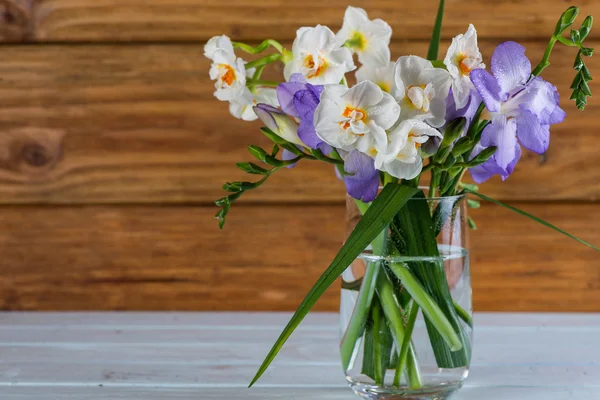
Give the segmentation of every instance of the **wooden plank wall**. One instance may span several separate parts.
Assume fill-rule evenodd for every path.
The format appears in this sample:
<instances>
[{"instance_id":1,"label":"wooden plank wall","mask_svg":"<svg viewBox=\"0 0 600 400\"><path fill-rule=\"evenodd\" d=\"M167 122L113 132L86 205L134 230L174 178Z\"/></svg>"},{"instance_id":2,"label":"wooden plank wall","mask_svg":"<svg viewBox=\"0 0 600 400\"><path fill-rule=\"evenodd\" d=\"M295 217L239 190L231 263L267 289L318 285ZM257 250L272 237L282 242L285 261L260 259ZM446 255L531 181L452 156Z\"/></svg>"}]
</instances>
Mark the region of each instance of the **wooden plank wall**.
<instances>
[{"instance_id":1,"label":"wooden plank wall","mask_svg":"<svg viewBox=\"0 0 600 400\"><path fill-rule=\"evenodd\" d=\"M233 163L247 159L246 146L264 143L256 124L231 119L226 106L213 98L202 48L208 37L224 33L237 40L253 42L269 36L290 44L299 25L327 24L338 30L347 1L301 2L255 0L1 0L0 9L0 215L0 310L293 310L339 248L343 233L343 189L328 166L310 163L282 173L233 208L225 232L218 232L211 201L221 195L220 184L242 176ZM600 256L596 253L496 206L486 205L472 213L480 228L472 237L475 309L482 310L600 311ZM586 113L579 113L568 99L573 52L560 46L545 77L560 88L569 120L553 130L551 149L545 158L526 153L513 176L505 183L495 180L482 186L483 191L534 213L596 244L600 243L600 189L599 102L593 97ZM533 63L539 60L559 13L572 3L559 0L506 1L448 0L443 48L472 21L478 29L486 62L497 44L508 39L523 42ZM394 28L393 57L408 54L424 55L437 1L369 0L352 3L367 8L371 16L385 18ZM325 294L317 309L336 310L338 302L337 286ZM600 0L585 0L580 3L584 13L600 15ZM593 31L588 41L599 48L600 29ZM593 74L600 75L598 57L588 61ZM600 85L592 82L592 91L600 94Z\"/></svg>"}]
</instances>

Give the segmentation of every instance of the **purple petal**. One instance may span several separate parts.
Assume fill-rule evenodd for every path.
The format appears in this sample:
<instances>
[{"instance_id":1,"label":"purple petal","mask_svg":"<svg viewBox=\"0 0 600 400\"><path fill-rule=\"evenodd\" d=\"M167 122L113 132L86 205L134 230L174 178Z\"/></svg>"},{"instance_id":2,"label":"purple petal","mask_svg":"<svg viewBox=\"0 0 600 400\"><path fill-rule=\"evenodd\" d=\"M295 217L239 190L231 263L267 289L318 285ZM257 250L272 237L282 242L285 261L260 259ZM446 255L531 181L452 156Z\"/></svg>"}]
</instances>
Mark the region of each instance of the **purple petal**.
<instances>
[{"instance_id":1,"label":"purple petal","mask_svg":"<svg viewBox=\"0 0 600 400\"><path fill-rule=\"evenodd\" d=\"M296 158L296 155L286 149L283 149L281 156L281 159L285 161L288 161L293 159ZM294 163L286 167L286 168L290 169L295 167L297 164L298 163Z\"/></svg>"},{"instance_id":2,"label":"purple petal","mask_svg":"<svg viewBox=\"0 0 600 400\"><path fill-rule=\"evenodd\" d=\"M494 155L490 158L501 170L505 171L510 164L514 159L516 155L515 148L518 144L516 136L517 124L513 118L508 119L503 115L497 115L485 129L482 134L481 145L485 147L497 146L498 148Z\"/></svg>"},{"instance_id":3,"label":"purple petal","mask_svg":"<svg viewBox=\"0 0 600 400\"><path fill-rule=\"evenodd\" d=\"M497 80L503 94L507 94L511 92L517 87L525 84L531 75L531 63L525 55L525 48L516 42L508 41L497 46L492 56L491 63L491 69L493 74Z\"/></svg>"},{"instance_id":4,"label":"purple petal","mask_svg":"<svg viewBox=\"0 0 600 400\"><path fill-rule=\"evenodd\" d=\"M282 111L268 104L261 103L254 107L254 110L259 119L265 124L265 126L275 132L279 131L275 119L272 114L275 113L283 114Z\"/></svg>"},{"instance_id":5,"label":"purple petal","mask_svg":"<svg viewBox=\"0 0 600 400\"><path fill-rule=\"evenodd\" d=\"M469 169L469 172L473 179L477 184L479 184L483 183L489 179L493 176L494 176L494 173L486 170L482 165L480 165Z\"/></svg>"},{"instance_id":6,"label":"purple petal","mask_svg":"<svg viewBox=\"0 0 600 400\"><path fill-rule=\"evenodd\" d=\"M370 157L356 150L352 150L345 158L344 168L345 172L353 175L345 175L343 179L345 183L348 194L354 198L368 203L374 200L377 194L379 183L379 172L375 169L374 160Z\"/></svg>"},{"instance_id":7,"label":"purple petal","mask_svg":"<svg viewBox=\"0 0 600 400\"><path fill-rule=\"evenodd\" d=\"M534 114L527 110L523 110L517 120L517 136L521 144L527 149L538 154L542 154L546 152L548 148L550 139L549 125L541 124L538 118Z\"/></svg>"},{"instance_id":8,"label":"purple petal","mask_svg":"<svg viewBox=\"0 0 600 400\"><path fill-rule=\"evenodd\" d=\"M319 103L319 99L313 90L306 90L298 91L294 97L294 106L297 111L301 121L298 131L298 134L303 143L304 143L311 148L316 149L323 143L322 139L316 133L314 125L314 113ZM332 151L329 147L327 150Z\"/></svg>"},{"instance_id":9,"label":"purple petal","mask_svg":"<svg viewBox=\"0 0 600 400\"><path fill-rule=\"evenodd\" d=\"M530 81L527 86L527 93L520 107L527 110L536 115L542 124L553 124L562 122L567 114L559 107L560 100L560 96L555 86L539 77Z\"/></svg>"},{"instance_id":10,"label":"purple petal","mask_svg":"<svg viewBox=\"0 0 600 400\"><path fill-rule=\"evenodd\" d=\"M448 122L460 117L465 117L467 121L465 131L470 124L482 100L477 91L471 89L466 105L460 109L456 109L456 104L453 96L451 91L447 98L446 103L447 107L446 114L446 119Z\"/></svg>"},{"instance_id":11,"label":"purple petal","mask_svg":"<svg viewBox=\"0 0 600 400\"><path fill-rule=\"evenodd\" d=\"M497 112L500 110L501 100L500 95L501 89L497 81L490 73L483 69L476 69L471 71L470 78L480 96L484 102L487 109L491 112Z\"/></svg>"},{"instance_id":12,"label":"purple petal","mask_svg":"<svg viewBox=\"0 0 600 400\"><path fill-rule=\"evenodd\" d=\"M294 117L298 117L298 114L294 106L294 96L298 91L302 90L306 90L306 84L289 82L278 84L276 91L279 103L283 111L287 114Z\"/></svg>"},{"instance_id":13,"label":"purple petal","mask_svg":"<svg viewBox=\"0 0 600 400\"><path fill-rule=\"evenodd\" d=\"M307 89L299 91L295 94L293 100L294 106L297 112L300 119L310 119L312 123L312 121L315 111L320 101L318 96L312 91Z\"/></svg>"}]
</instances>

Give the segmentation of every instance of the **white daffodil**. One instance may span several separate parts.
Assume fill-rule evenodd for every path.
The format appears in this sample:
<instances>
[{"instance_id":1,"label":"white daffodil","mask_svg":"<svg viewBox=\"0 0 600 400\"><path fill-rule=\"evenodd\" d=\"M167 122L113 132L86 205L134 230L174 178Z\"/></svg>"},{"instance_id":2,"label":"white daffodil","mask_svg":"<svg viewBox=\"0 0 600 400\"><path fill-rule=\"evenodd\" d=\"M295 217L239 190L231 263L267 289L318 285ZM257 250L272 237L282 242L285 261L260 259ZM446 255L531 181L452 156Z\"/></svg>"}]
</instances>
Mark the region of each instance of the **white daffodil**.
<instances>
[{"instance_id":1,"label":"white daffodil","mask_svg":"<svg viewBox=\"0 0 600 400\"><path fill-rule=\"evenodd\" d=\"M349 89L342 85L330 85L326 86L321 96L321 100L315 112L314 121L316 133L324 141L334 147L349 151L356 149L364 153L372 155L385 150L387 143L387 137L386 130L391 128L396 122L400 112L400 108L391 95L382 91L374 82L364 81Z\"/></svg>"},{"instance_id":2,"label":"white daffodil","mask_svg":"<svg viewBox=\"0 0 600 400\"><path fill-rule=\"evenodd\" d=\"M421 172L423 165L420 148L426 142L433 137L443 138L441 133L424 122L416 119L404 120L388 134L388 145L385 151L378 153L375 157L375 167L380 170L386 172L395 177L401 179L413 179Z\"/></svg>"},{"instance_id":3,"label":"white daffodil","mask_svg":"<svg viewBox=\"0 0 600 400\"><path fill-rule=\"evenodd\" d=\"M469 98L469 93L474 87L469 76L472 70L486 67L483 62L482 55L479 50L477 40L477 32L471 23L465 35L460 34L453 39L445 58L444 62L452 78L452 88L454 99L458 109L466 106Z\"/></svg>"},{"instance_id":4,"label":"white daffodil","mask_svg":"<svg viewBox=\"0 0 600 400\"><path fill-rule=\"evenodd\" d=\"M294 41L292 49L293 57L291 61L286 64L284 71L285 78L288 82L293 73L300 73L305 77L308 83L315 84L339 84L346 73L355 69L355 67L350 50L346 48L337 46L334 33L328 28L324 26L318 25L315 27L305 27L298 29L296 38Z\"/></svg>"},{"instance_id":5,"label":"white daffodil","mask_svg":"<svg viewBox=\"0 0 600 400\"><path fill-rule=\"evenodd\" d=\"M338 45L347 47L354 53L358 54L359 61L364 65L376 66L386 66L390 59L390 51L389 46L392 33L391 27L384 21L380 19L369 20L368 16L364 9L349 6L346 10L343 23L341 30L337 33L336 38Z\"/></svg>"},{"instance_id":6,"label":"white daffodil","mask_svg":"<svg viewBox=\"0 0 600 400\"><path fill-rule=\"evenodd\" d=\"M394 96L402 108L400 120L417 119L425 121L436 128L444 125L446 108L445 101L448 95L451 83L450 75L446 70L434 67L430 61L416 56L405 56L399 58L395 66L394 75L395 81Z\"/></svg>"},{"instance_id":7,"label":"white daffodil","mask_svg":"<svg viewBox=\"0 0 600 400\"><path fill-rule=\"evenodd\" d=\"M356 73L356 78L358 82L366 81L370 81L374 83L384 91L393 95L394 81L394 71L395 63L391 62L384 66L377 67L366 65L361 66Z\"/></svg>"},{"instance_id":8,"label":"white daffodil","mask_svg":"<svg viewBox=\"0 0 600 400\"><path fill-rule=\"evenodd\" d=\"M215 81L215 90L214 94L220 101L230 101L245 102L243 98L246 94L246 78L247 72L245 68L245 62L240 58L236 58L231 41L227 36L218 36L210 39L205 46L204 51L205 56L212 61L211 67L209 73L211 79Z\"/></svg>"},{"instance_id":9,"label":"white daffodil","mask_svg":"<svg viewBox=\"0 0 600 400\"><path fill-rule=\"evenodd\" d=\"M247 121L253 121L258 118L254 110L254 107L259 104L267 104L276 107L279 105L277 98L276 90L273 88L268 88L256 87L252 93L247 87L241 95L230 101L230 113L235 117Z\"/></svg>"},{"instance_id":10,"label":"white daffodil","mask_svg":"<svg viewBox=\"0 0 600 400\"><path fill-rule=\"evenodd\" d=\"M213 60L215 53L219 50L223 51L232 58L235 59L234 49L230 38L225 35L211 37L204 47L204 56L209 59Z\"/></svg>"}]
</instances>

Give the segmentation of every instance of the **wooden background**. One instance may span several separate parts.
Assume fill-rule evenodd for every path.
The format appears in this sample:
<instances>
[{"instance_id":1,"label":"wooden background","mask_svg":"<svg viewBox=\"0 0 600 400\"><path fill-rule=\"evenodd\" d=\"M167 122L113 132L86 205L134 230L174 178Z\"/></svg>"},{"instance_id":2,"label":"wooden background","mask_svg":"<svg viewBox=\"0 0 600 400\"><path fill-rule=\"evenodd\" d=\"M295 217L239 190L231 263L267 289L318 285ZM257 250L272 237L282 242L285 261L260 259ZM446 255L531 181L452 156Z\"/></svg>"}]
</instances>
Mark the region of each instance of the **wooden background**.
<instances>
[{"instance_id":1,"label":"wooden background","mask_svg":"<svg viewBox=\"0 0 600 400\"><path fill-rule=\"evenodd\" d=\"M307 2L261 0L0 0L0 293L0 310L293 310L339 248L343 234L344 190L328 166L310 162L274 177L266 186L233 207L226 229L219 233L211 201L221 196L220 184L243 176L233 164L248 159L248 144L265 144L255 124L230 118L226 104L214 100L202 44L210 37L224 33L236 40L255 42L269 36L290 45L298 26L321 23L339 29L347 1ZM472 213L480 228L472 236L474 297L476 310L600 311L600 254L497 207L486 205ZM600 145L600 103L593 97L586 112L580 114L568 99L574 54L570 49L559 46L544 77L559 86L569 120L553 129L550 151L544 159L527 153L507 183L494 180L482 186L482 191L530 211L596 244L600 243ZM555 0L447 0L443 52L452 36L465 31L469 20L477 26L486 62L497 43L515 39L525 45L534 64L539 60L559 15L572 2ZM394 27L393 55L425 54L437 1L369 0L352 3L367 8L371 17L383 17ZM338 285L324 296L315 309L336 310L338 302ZM600 0L581 0L582 13L600 15ZM600 48L600 29L594 29L587 42ZM593 74L600 76L598 57L587 61ZM592 91L600 94L600 86L593 82Z\"/></svg>"}]
</instances>

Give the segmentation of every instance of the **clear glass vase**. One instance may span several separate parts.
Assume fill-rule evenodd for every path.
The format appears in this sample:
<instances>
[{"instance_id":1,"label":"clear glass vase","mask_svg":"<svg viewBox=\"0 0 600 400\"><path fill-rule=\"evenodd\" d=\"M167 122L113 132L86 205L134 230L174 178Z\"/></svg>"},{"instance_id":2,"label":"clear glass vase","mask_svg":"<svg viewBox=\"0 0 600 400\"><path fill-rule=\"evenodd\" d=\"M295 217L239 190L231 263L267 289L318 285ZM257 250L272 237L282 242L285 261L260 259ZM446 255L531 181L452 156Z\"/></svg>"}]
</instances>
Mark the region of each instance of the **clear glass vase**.
<instances>
[{"instance_id":1,"label":"clear glass vase","mask_svg":"<svg viewBox=\"0 0 600 400\"><path fill-rule=\"evenodd\" d=\"M445 399L461 387L468 374L471 355L472 327L472 303L469 260L468 232L465 197L427 198L425 190L421 195L411 199L382 233L343 274L341 297L341 341L340 350L343 366L347 379L355 393L366 399ZM362 215L354 200L348 197L346 220L347 235L351 232Z\"/></svg>"}]
</instances>

